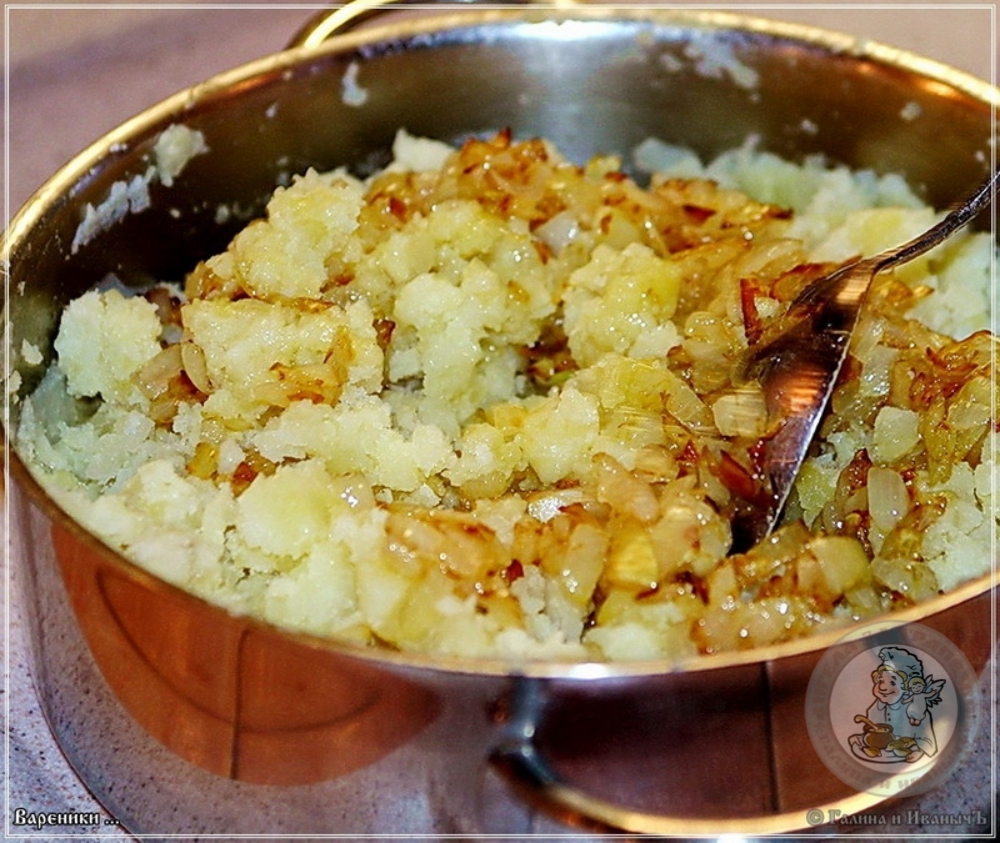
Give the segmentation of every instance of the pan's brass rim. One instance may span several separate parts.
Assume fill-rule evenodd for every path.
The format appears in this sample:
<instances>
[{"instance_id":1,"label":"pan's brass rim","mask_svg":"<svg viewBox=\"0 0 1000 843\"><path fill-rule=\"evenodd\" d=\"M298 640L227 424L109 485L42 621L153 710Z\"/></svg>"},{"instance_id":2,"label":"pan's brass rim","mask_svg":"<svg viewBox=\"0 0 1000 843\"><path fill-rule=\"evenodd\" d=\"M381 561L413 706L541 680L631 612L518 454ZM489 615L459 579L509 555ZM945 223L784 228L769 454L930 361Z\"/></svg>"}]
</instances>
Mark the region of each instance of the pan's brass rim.
<instances>
[{"instance_id":1,"label":"pan's brass rim","mask_svg":"<svg viewBox=\"0 0 1000 843\"><path fill-rule=\"evenodd\" d=\"M399 653L292 632L249 617L232 617L225 609L174 586L130 562L82 527L40 486L0 432L19 504L31 502L63 537L77 543L95 580L120 578L182 612L207 616L241 639L258 635L283 655L286 644L315 664L334 663L346 673L372 671L382 679L411 678L426 686L487 688L541 685L555 697L568 689L570 701L593 691L632 694L683 685L690 673L693 687L714 686L736 674L733 685L749 678L767 692L766 721L773 723L792 709L775 704L784 686L852 631L875 620L902 624L920 622L947 614L941 623L960 621L967 609L979 621L984 617L985 601L994 597L995 573L985 575L927 603L881 617L833 627L817 635L750 650L700 656L681 662L544 662L460 658L419 653ZM721 12L651 8L503 6L455 6L426 18L384 22L363 31L340 31L318 44L304 43L220 75L156 104L91 145L51 178L15 216L1 242L5 267L34 229L89 171L120 149L127 155L138 137L144 139L173 122L184 121L186 112L227 97L248 81L290 78L315 57L345 62L364 55L368 44L434 35L450 28L569 19L664 22L706 31L729 30L775 40L790 40L825 55L875 64L944 85L975 104L976 124L983 109L993 117L1000 100L999 89L962 72L901 50L821 29ZM586 824L603 821L619 830L669 835L770 834L800 830L868 809L885 800L868 792L789 812L801 799L784 797L783 784L771 769L771 802L737 819L729 806L723 819L646 814L595 799L561 781L544 785L533 794L557 815ZM973 637L994 637L995 629L976 625ZM166 742L178 755L197 764L178 747ZM781 749L770 746L772 766Z\"/></svg>"},{"instance_id":2,"label":"pan's brass rim","mask_svg":"<svg viewBox=\"0 0 1000 843\"><path fill-rule=\"evenodd\" d=\"M355 40L366 41L389 40L402 34L434 32L453 27L507 21L541 22L579 19L594 20L629 20L638 22L665 23L709 31L736 31L806 44L834 55L870 60L895 67L950 86L996 108L1000 108L1000 87L950 65L886 43L823 27L780 20L742 12L656 6L620 6L584 3L568 0L547 3L528 0L513 0L513 4L458 0L423 3L404 0L357 0L342 7L325 10L314 17L289 41L288 49L307 51L340 49ZM393 21L392 12L405 8L434 12L424 17ZM353 27L370 18L382 18L359 32Z\"/></svg>"},{"instance_id":3,"label":"pan's brass rim","mask_svg":"<svg viewBox=\"0 0 1000 843\"><path fill-rule=\"evenodd\" d=\"M559 4L547 9L539 6L456 8L437 14L376 25L363 30L333 34L318 43L314 39L231 70L177 93L133 117L80 152L32 195L11 221L0 242L4 271L9 267L11 253L35 223L88 171L116 148L128 148L128 140L159 125L166 127L198 102L238 86L246 79L290 73L301 63L320 53L349 52L367 44L438 33L450 28L491 24L575 19L667 23L713 31L732 30L799 42L833 54L876 61L954 88L994 110L1000 105L1000 89L967 73L909 52L821 28L727 12L649 7L569 6ZM826 650L858 624L884 619L902 624L917 622L986 593L997 586L995 570L933 600L887 615L837 626L819 634L747 650L698 656L678 662L661 660L628 662L534 661L468 658L388 651L289 631L249 617L239 618L250 627L268 630L312 647L398 669L431 670L454 674L584 680L639 678L667 673L705 671L758 664ZM8 443L9 407L5 407L3 439L8 470L48 516L97 551L106 562L154 591L161 590L205 606L211 604L158 578L123 557L79 525L42 488Z\"/></svg>"},{"instance_id":4,"label":"pan's brass rim","mask_svg":"<svg viewBox=\"0 0 1000 843\"><path fill-rule=\"evenodd\" d=\"M899 48L817 27L729 12L649 7L568 6L559 3L552 7L486 5L480 8L459 8L421 18L385 22L362 31L334 32L315 20L287 49L234 68L176 93L127 120L78 153L36 191L15 214L1 238L5 272L12 243L16 243L44 211L94 165L105 159L110 151L144 129L181 117L195 102L234 87L248 78L291 73L297 64L319 53L347 52L366 44L437 33L451 28L498 23L537 22L554 19L619 20L667 23L712 31L739 31L798 42L835 55L872 60L950 87L991 108L996 133L996 110L1000 108L1000 88L954 67ZM371 7L383 6L392 0L373 0Z\"/></svg>"}]
</instances>

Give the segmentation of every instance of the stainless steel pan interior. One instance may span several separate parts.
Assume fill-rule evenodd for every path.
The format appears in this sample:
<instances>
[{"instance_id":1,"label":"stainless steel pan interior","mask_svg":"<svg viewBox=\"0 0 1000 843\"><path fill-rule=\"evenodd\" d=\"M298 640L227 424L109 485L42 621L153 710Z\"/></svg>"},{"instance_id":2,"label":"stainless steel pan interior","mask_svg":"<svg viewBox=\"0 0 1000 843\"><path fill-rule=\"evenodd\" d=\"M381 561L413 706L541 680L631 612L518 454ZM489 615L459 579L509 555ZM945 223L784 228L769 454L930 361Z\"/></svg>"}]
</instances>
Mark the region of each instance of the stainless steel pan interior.
<instances>
[{"instance_id":1,"label":"stainless steel pan interior","mask_svg":"<svg viewBox=\"0 0 1000 843\"><path fill-rule=\"evenodd\" d=\"M856 810L877 800L844 790L802 739L802 697L810 668L836 636L681 666L526 665L453 663L352 649L287 634L219 611L175 590L117 557L75 525L37 486L11 449L15 521L27 539L26 579L40 695L60 744L92 791L135 831L226 832L316 833L341 829L357 831L481 829L496 779L488 759L561 817L632 830L666 833L767 832L802 827L806 810L828 804ZM990 170L997 90L963 74L876 44L861 45L836 34L722 13L632 8L546 10L489 8L445 12L333 35L310 28L290 50L209 80L143 112L84 151L39 191L11 223L4 242L8 282L6 337L20 395L34 387L40 372L19 354L25 341L49 354L60 307L110 274L130 285L180 277L199 260L220 250L291 173L344 166L364 175L385 164L396 129L451 141L504 128L554 139L572 158L629 151L648 136L688 145L707 157L748 141L796 160L817 152L859 168L902 173L931 203L941 206L964 194ZM158 135L175 122L203 132L210 152L193 158L173 185L149 184L150 202L74 248L83 208L145 173ZM947 631L979 669L990 651L991 584L987 578L906 617ZM410 814L377 802L388 787L416 795ZM143 777L157 783L145 796L116 784ZM522 829L526 816L510 808L499 830ZM741 734L741 764L732 763L732 734ZM185 816L178 829L168 807L184 802ZM7 430L18 423L14 401Z\"/></svg>"}]
</instances>

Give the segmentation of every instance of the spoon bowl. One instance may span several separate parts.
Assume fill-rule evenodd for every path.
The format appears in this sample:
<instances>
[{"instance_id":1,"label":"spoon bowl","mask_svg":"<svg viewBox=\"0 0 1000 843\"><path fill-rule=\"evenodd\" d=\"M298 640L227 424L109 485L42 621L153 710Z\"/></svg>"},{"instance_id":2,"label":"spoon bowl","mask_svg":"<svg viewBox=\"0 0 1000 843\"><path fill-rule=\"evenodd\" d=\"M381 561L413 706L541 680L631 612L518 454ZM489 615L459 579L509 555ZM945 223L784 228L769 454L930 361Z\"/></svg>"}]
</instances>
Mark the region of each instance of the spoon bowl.
<instances>
[{"instance_id":1,"label":"spoon bowl","mask_svg":"<svg viewBox=\"0 0 1000 843\"><path fill-rule=\"evenodd\" d=\"M777 526L797 476L823 418L847 356L869 288L878 274L913 259L936 247L980 214L991 202L1000 180L1000 171L995 171L969 196L926 231L907 242L873 256L854 260L810 283L750 349L743 365L743 378L758 380L764 393L769 419L769 433L762 445L761 479L766 492L733 519L733 551L742 552L768 536Z\"/></svg>"}]
</instances>

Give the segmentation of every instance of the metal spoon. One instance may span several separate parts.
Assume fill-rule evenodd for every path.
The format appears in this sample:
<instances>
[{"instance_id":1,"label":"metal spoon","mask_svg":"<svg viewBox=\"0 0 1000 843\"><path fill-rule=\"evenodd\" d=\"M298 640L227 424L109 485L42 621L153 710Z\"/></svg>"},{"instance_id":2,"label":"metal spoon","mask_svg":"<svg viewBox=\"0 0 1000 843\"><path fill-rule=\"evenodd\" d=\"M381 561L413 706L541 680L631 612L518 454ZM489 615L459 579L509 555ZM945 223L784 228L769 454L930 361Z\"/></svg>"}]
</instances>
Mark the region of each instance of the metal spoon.
<instances>
[{"instance_id":1,"label":"metal spoon","mask_svg":"<svg viewBox=\"0 0 1000 843\"><path fill-rule=\"evenodd\" d=\"M763 442L762 473L765 492L761 499L733 517L733 552L742 552L769 535L778 523L792 487L831 398L867 294L877 273L922 255L959 230L989 205L1000 181L1000 171L994 172L974 193L924 233L906 243L872 257L857 260L812 283L802 291L779 322L750 351L743 367L744 377L761 382L774 435Z\"/></svg>"}]
</instances>

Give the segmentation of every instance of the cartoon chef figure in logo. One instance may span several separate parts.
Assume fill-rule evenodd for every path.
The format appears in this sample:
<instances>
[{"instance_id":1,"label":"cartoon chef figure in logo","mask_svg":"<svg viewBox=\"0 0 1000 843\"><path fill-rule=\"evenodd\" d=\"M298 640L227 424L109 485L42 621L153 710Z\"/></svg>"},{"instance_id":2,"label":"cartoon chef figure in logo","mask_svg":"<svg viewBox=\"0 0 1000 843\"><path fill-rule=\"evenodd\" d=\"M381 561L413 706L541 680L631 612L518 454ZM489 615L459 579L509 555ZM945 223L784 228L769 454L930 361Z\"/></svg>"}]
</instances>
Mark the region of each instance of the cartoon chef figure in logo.
<instances>
[{"instance_id":1,"label":"cartoon chef figure in logo","mask_svg":"<svg viewBox=\"0 0 1000 843\"><path fill-rule=\"evenodd\" d=\"M946 680L934 681L932 676L925 677L923 665L919 658L908 650L898 647L883 647L878 653L881 664L872 672L874 702L867 710L866 715L855 715L854 722L864 724L863 733L849 736L848 743L852 752L859 758L884 762L914 762L925 756L932 756L938 751L930 708L941 700L940 694Z\"/></svg>"}]
</instances>

